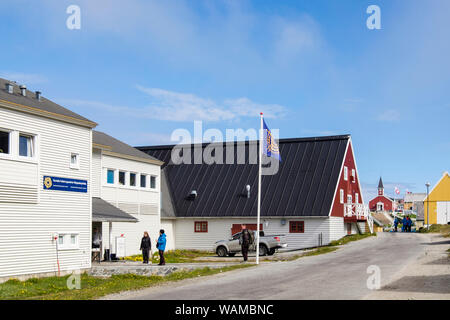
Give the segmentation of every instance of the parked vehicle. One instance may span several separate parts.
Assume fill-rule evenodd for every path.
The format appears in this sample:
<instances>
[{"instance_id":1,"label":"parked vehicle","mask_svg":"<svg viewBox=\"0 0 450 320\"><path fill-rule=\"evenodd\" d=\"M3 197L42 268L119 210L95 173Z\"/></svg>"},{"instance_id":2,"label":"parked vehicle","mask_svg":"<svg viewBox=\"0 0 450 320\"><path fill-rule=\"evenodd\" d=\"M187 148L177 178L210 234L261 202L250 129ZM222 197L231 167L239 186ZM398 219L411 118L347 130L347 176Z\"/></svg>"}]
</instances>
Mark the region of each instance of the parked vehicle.
<instances>
[{"instance_id":1,"label":"parked vehicle","mask_svg":"<svg viewBox=\"0 0 450 320\"><path fill-rule=\"evenodd\" d=\"M264 231L261 231L260 236L260 246L259 255L262 256L268 255L272 255L280 248L285 248L288 246L284 238L284 235L264 235ZM241 233L240 232L233 235L230 239L226 240L222 240L215 242L213 248L214 252L216 252L218 256L223 257L227 256L233 257L236 253L241 252L241 245L239 244L239 240ZM256 231L250 231L254 233L255 239L255 243L250 246L249 251L256 251Z\"/></svg>"}]
</instances>

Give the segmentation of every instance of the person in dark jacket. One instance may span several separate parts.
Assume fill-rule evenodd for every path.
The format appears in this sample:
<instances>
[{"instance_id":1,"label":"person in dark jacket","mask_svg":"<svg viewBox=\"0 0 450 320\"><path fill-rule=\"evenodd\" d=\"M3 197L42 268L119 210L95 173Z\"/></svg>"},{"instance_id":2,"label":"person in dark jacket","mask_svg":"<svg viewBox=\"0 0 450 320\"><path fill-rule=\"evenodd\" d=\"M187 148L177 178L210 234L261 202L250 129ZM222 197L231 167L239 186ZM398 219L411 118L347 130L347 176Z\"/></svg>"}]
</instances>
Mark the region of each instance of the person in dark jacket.
<instances>
[{"instance_id":1,"label":"person in dark jacket","mask_svg":"<svg viewBox=\"0 0 450 320\"><path fill-rule=\"evenodd\" d=\"M142 251L143 258L143 262L144 264L148 264L149 262L149 254L151 247L151 240L147 231L145 231L142 239L141 242L140 250Z\"/></svg>"},{"instance_id":2,"label":"person in dark jacket","mask_svg":"<svg viewBox=\"0 0 450 320\"><path fill-rule=\"evenodd\" d=\"M160 263L157 265L165 265L164 251L166 246L166 235L164 230L162 228L160 231L160 235L157 242L157 246L159 253L160 259Z\"/></svg>"},{"instance_id":3,"label":"person in dark jacket","mask_svg":"<svg viewBox=\"0 0 450 320\"><path fill-rule=\"evenodd\" d=\"M394 231L397 232L397 229L399 221L398 217L395 217L394 224Z\"/></svg>"},{"instance_id":4,"label":"person in dark jacket","mask_svg":"<svg viewBox=\"0 0 450 320\"><path fill-rule=\"evenodd\" d=\"M402 232L406 232L407 230L407 222L408 224L407 220L406 215L402 220Z\"/></svg>"},{"instance_id":5,"label":"person in dark jacket","mask_svg":"<svg viewBox=\"0 0 450 320\"><path fill-rule=\"evenodd\" d=\"M242 229L240 237L239 242L241 246L242 255L243 255L244 262L247 262L248 258L248 251L250 246L254 241L254 237L253 233L246 228L246 225L242 225Z\"/></svg>"},{"instance_id":6,"label":"person in dark jacket","mask_svg":"<svg viewBox=\"0 0 450 320\"><path fill-rule=\"evenodd\" d=\"M409 216L406 217L407 221L406 230L407 232L411 232L411 229L412 221Z\"/></svg>"}]
</instances>

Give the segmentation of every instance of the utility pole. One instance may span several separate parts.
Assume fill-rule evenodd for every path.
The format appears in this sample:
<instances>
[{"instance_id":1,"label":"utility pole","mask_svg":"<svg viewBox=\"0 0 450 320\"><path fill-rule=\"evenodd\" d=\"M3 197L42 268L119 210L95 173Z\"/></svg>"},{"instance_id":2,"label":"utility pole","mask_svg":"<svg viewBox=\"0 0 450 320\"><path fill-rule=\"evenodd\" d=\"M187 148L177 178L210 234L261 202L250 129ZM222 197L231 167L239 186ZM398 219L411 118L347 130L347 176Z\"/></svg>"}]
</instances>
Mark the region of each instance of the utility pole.
<instances>
[{"instance_id":1,"label":"utility pole","mask_svg":"<svg viewBox=\"0 0 450 320\"><path fill-rule=\"evenodd\" d=\"M429 230L429 217L430 213L429 208L429 191L430 183L428 182L425 184L427 188L427 230Z\"/></svg>"}]
</instances>

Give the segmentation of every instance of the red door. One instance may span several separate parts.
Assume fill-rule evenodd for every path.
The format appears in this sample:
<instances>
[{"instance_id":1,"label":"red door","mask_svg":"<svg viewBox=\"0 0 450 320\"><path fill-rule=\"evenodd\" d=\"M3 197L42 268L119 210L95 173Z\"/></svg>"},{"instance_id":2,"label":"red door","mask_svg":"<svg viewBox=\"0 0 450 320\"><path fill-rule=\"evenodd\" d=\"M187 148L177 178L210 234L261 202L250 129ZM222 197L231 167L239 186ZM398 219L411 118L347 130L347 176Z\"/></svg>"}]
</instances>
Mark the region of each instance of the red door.
<instances>
[{"instance_id":1,"label":"red door","mask_svg":"<svg viewBox=\"0 0 450 320\"><path fill-rule=\"evenodd\" d=\"M242 229L242 224L233 224L231 230L231 235L233 235L241 231ZM257 224L246 224L247 229L252 230L257 230ZM263 224L260 224L260 229L262 232L263 228Z\"/></svg>"},{"instance_id":2,"label":"red door","mask_svg":"<svg viewBox=\"0 0 450 320\"><path fill-rule=\"evenodd\" d=\"M352 227L351 223L347 223L347 235L351 235L352 233Z\"/></svg>"}]
</instances>

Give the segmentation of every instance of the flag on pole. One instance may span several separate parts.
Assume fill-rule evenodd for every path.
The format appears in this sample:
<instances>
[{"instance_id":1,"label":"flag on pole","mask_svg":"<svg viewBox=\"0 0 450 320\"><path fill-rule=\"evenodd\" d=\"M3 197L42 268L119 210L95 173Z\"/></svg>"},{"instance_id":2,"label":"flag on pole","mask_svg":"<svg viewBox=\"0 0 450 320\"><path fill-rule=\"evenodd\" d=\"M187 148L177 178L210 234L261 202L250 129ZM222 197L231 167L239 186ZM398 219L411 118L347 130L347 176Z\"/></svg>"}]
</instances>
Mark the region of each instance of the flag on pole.
<instances>
[{"instance_id":1,"label":"flag on pole","mask_svg":"<svg viewBox=\"0 0 450 320\"><path fill-rule=\"evenodd\" d=\"M264 154L269 157L273 157L281 161L281 158L279 148L277 144L273 138L272 134L265 122L263 118L263 114L261 111L260 116L260 122L261 126L260 129L259 142L259 146L258 179L258 192L257 215L257 222L256 245L256 264L259 264L259 254L260 232L260 222L261 200L261 185L262 181L261 177L262 173L262 155Z\"/></svg>"},{"instance_id":2,"label":"flag on pole","mask_svg":"<svg viewBox=\"0 0 450 320\"><path fill-rule=\"evenodd\" d=\"M278 145L275 141L270 130L267 125L263 118L263 154L264 154L269 157L273 157L281 161L281 158L279 149Z\"/></svg>"},{"instance_id":3,"label":"flag on pole","mask_svg":"<svg viewBox=\"0 0 450 320\"><path fill-rule=\"evenodd\" d=\"M400 191L398 187L395 187L395 190L394 190L397 195L401 194L400 193Z\"/></svg>"}]
</instances>

